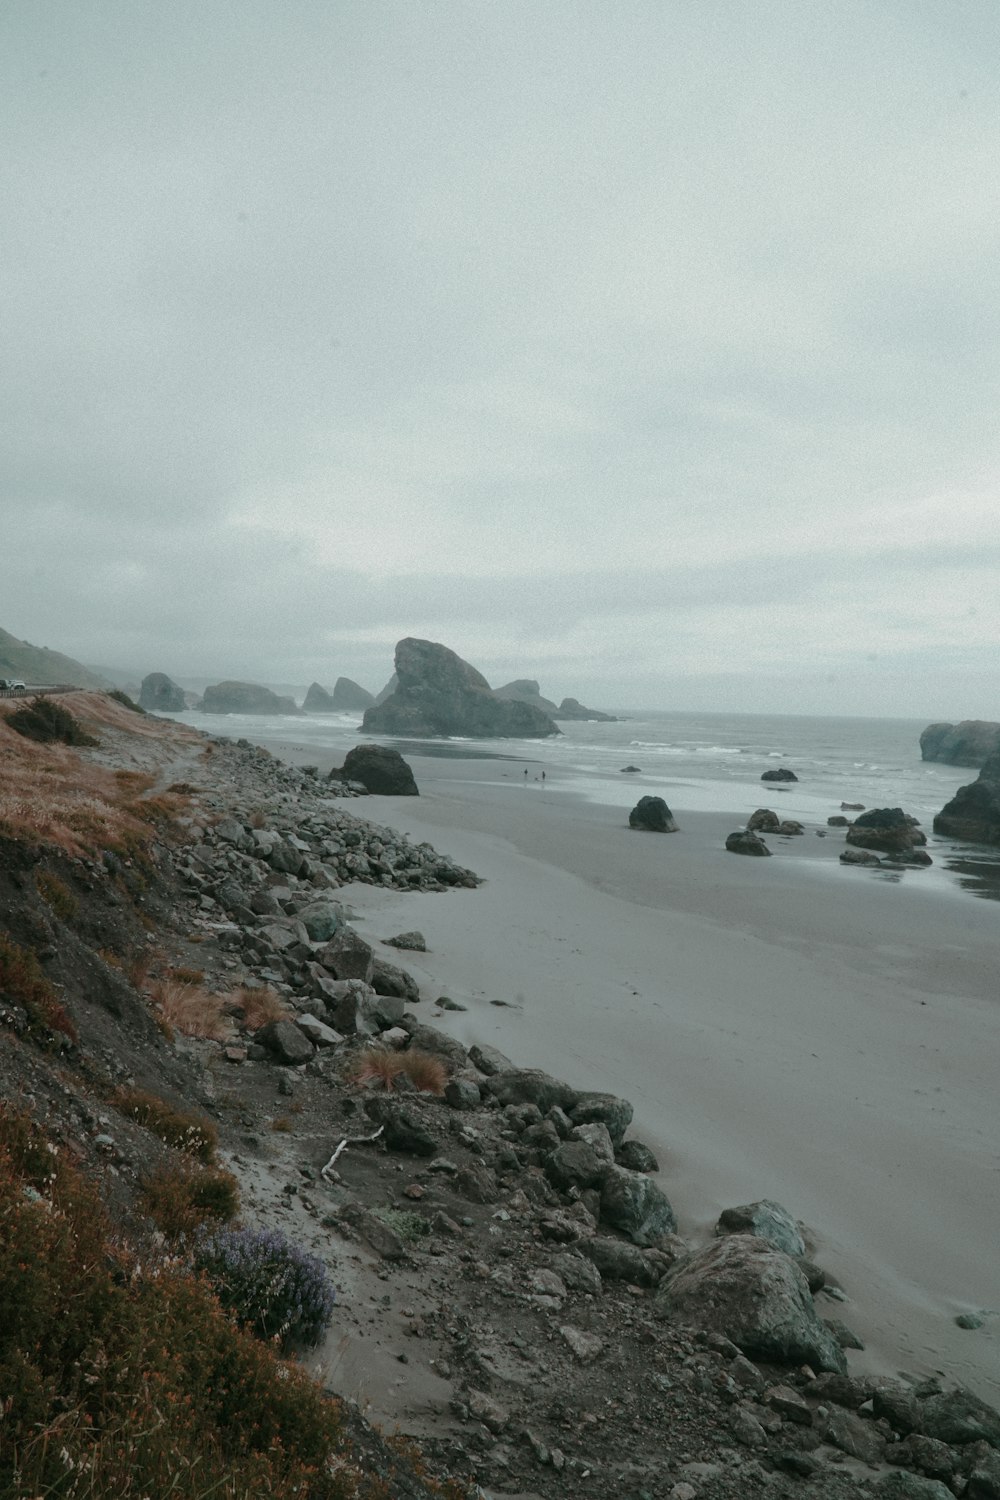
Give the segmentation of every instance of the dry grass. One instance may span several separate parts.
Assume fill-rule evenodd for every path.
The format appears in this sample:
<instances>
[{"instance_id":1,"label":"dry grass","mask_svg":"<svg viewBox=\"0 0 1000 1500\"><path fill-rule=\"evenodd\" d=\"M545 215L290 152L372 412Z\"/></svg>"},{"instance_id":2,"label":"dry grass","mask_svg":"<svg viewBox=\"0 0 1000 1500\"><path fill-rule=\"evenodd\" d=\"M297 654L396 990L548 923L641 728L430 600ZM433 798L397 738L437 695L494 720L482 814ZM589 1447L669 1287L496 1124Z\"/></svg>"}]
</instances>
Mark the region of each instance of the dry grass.
<instances>
[{"instance_id":1,"label":"dry grass","mask_svg":"<svg viewBox=\"0 0 1000 1500\"><path fill-rule=\"evenodd\" d=\"M183 982L172 976L154 981L148 986L148 993L162 1023L172 1031L186 1036L218 1041L229 1040L233 1033L232 1025L225 1011L227 997L212 994L200 985Z\"/></svg>"},{"instance_id":2,"label":"dry grass","mask_svg":"<svg viewBox=\"0 0 1000 1500\"><path fill-rule=\"evenodd\" d=\"M404 1075L419 1091L442 1095L448 1076L447 1068L441 1058L417 1048L397 1052L381 1047L371 1047L361 1054L353 1071L354 1081L391 1091L399 1078Z\"/></svg>"},{"instance_id":3,"label":"dry grass","mask_svg":"<svg viewBox=\"0 0 1000 1500\"><path fill-rule=\"evenodd\" d=\"M290 1013L287 1006L278 993L269 987L257 989L238 989L226 1002L227 1008L236 1014L243 1029L251 1033L276 1020L287 1019Z\"/></svg>"},{"instance_id":4,"label":"dry grass","mask_svg":"<svg viewBox=\"0 0 1000 1500\"><path fill-rule=\"evenodd\" d=\"M138 1088L122 1086L113 1093L110 1102L118 1110L149 1130L166 1144L207 1165L213 1165L218 1141L218 1132L213 1122L206 1117L177 1109L159 1096Z\"/></svg>"}]
</instances>

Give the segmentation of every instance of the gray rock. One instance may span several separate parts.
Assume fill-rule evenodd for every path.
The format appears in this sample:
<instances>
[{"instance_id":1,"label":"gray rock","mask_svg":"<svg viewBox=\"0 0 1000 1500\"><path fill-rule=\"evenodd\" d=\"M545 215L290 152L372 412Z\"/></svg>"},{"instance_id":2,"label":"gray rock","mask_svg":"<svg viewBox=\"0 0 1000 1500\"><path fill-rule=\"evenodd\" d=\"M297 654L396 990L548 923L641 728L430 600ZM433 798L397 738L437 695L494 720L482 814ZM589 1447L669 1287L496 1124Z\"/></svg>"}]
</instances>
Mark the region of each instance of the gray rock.
<instances>
[{"instance_id":1,"label":"gray rock","mask_svg":"<svg viewBox=\"0 0 1000 1500\"><path fill-rule=\"evenodd\" d=\"M848 847L841 851L839 858L842 864L870 867L881 865L881 861L876 854L867 849L855 848Z\"/></svg>"},{"instance_id":2,"label":"gray rock","mask_svg":"<svg viewBox=\"0 0 1000 1500\"><path fill-rule=\"evenodd\" d=\"M411 1046L445 1058L456 1068L466 1067L468 1061L468 1054L463 1044L453 1037L433 1026L420 1024L411 1031Z\"/></svg>"},{"instance_id":3,"label":"gray rock","mask_svg":"<svg viewBox=\"0 0 1000 1500\"><path fill-rule=\"evenodd\" d=\"M661 1315L723 1334L748 1355L780 1364L810 1364L815 1370L846 1372L845 1355L817 1315L807 1283L794 1261L767 1241L748 1235L726 1235L690 1258L667 1276L657 1295L657 1310Z\"/></svg>"},{"instance_id":4,"label":"gray rock","mask_svg":"<svg viewBox=\"0 0 1000 1500\"><path fill-rule=\"evenodd\" d=\"M954 1494L948 1487L936 1480L922 1477L903 1470L898 1470L880 1478L875 1484L871 1493L878 1500L954 1500Z\"/></svg>"},{"instance_id":5,"label":"gray rock","mask_svg":"<svg viewBox=\"0 0 1000 1500\"><path fill-rule=\"evenodd\" d=\"M969 1475L968 1484L965 1494L965 1500L1000 1500L1000 1454L994 1451L980 1454L975 1460Z\"/></svg>"},{"instance_id":6,"label":"gray rock","mask_svg":"<svg viewBox=\"0 0 1000 1500\"><path fill-rule=\"evenodd\" d=\"M727 836L725 846L728 852L744 855L762 857L771 855L771 851L756 834L748 830L737 830Z\"/></svg>"},{"instance_id":7,"label":"gray rock","mask_svg":"<svg viewBox=\"0 0 1000 1500\"><path fill-rule=\"evenodd\" d=\"M383 995L397 996L410 1003L417 1003L420 999L419 987L415 979L405 970L382 959L375 957L373 961L371 983L376 992Z\"/></svg>"},{"instance_id":8,"label":"gray rock","mask_svg":"<svg viewBox=\"0 0 1000 1500\"><path fill-rule=\"evenodd\" d=\"M302 712L290 697L279 696L269 689L260 685L231 680L207 686L198 708L205 713L227 714L231 713L257 715L292 715L301 716Z\"/></svg>"},{"instance_id":9,"label":"gray rock","mask_svg":"<svg viewBox=\"0 0 1000 1500\"><path fill-rule=\"evenodd\" d=\"M318 1048L326 1048L341 1045L345 1040L344 1036L313 1015L306 1013L298 1015L295 1023L307 1038Z\"/></svg>"},{"instance_id":10,"label":"gray rock","mask_svg":"<svg viewBox=\"0 0 1000 1500\"><path fill-rule=\"evenodd\" d=\"M412 769L399 752L391 748L372 744L362 744L349 751L340 770L330 772L330 777L362 785L371 795L419 796Z\"/></svg>"},{"instance_id":11,"label":"gray rock","mask_svg":"<svg viewBox=\"0 0 1000 1500\"><path fill-rule=\"evenodd\" d=\"M605 1125L615 1146L619 1146L633 1117L633 1106L629 1101L610 1094L591 1092L586 1092L575 1095L575 1101L567 1111L574 1126L597 1122Z\"/></svg>"},{"instance_id":12,"label":"gray rock","mask_svg":"<svg viewBox=\"0 0 1000 1500\"><path fill-rule=\"evenodd\" d=\"M955 1449L936 1439L917 1433L913 1433L886 1449L885 1459L893 1465L948 1482L959 1468L960 1459Z\"/></svg>"},{"instance_id":13,"label":"gray rock","mask_svg":"<svg viewBox=\"0 0 1000 1500\"><path fill-rule=\"evenodd\" d=\"M959 1446L978 1441L983 1441L1000 1450L1000 1413L963 1386L950 1391L932 1396L922 1404L919 1431L942 1442Z\"/></svg>"},{"instance_id":14,"label":"gray rock","mask_svg":"<svg viewBox=\"0 0 1000 1500\"><path fill-rule=\"evenodd\" d=\"M155 672L149 674L142 680L138 702L140 707L148 711L170 714L182 711L186 708L186 698L183 690L164 673Z\"/></svg>"},{"instance_id":15,"label":"gray rock","mask_svg":"<svg viewBox=\"0 0 1000 1500\"><path fill-rule=\"evenodd\" d=\"M273 870L297 876L302 869L305 861L305 856L289 842L285 840L279 840L271 848L267 861Z\"/></svg>"},{"instance_id":16,"label":"gray rock","mask_svg":"<svg viewBox=\"0 0 1000 1500\"><path fill-rule=\"evenodd\" d=\"M464 1111L477 1109L481 1102L481 1095L478 1085L472 1080L461 1078L452 1078L446 1085L444 1095L446 1102L454 1109Z\"/></svg>"},{"instance_id":17,"label":"gray rock","mask_svg":"<svg viewBox=\"0 0 1000 1500\"><path fill-rule=\"evenodd\" d=\"M586 1142L603 1162L611 1163L615 1162L615 1149L608 1128L601 1122L590 1122L572 1127L571 1139Z\"/></svg>"},{"instance_id":18,"label":"gray rock","mask_svg":"<svg viewBox=\"0 0 1000 1500\"><path fill-rule=\"evenodd\" d=\"M412 930L398 934L385 940L386 944L398 949L423 952L427 951L425 938L422 933L416 930Z\"/></svg>"},{"instance_id":19,"label":"gray rock","mask_svg":"<svg viewBox=\"0 0 1000 1500\"><path fill-rule=\"evenodd\" d=\"M603 1353L605 1347L604 1340L597 1335L591 1334L572 1325L562 1325L559 1330L567 1345L579 1363L591 1363Z\"/></svg>"},{"instance_id":20,"label":"gray rock","mask_svg":"<svg viewBox=\"0 0 1000 1500\"><path fill-rule=\"evenodd\" d=\"M474 1044L469 1050L469 1057L475 1067L486 1076L491 1077L501 1073L515 1071L515 1065L498 1049L489 1045Z\"/></svg>"},{"instance_id":21,"label":"gray rock","mask_svg":"<svg viewBox=\"0 0 1000 1500\"><path fill-rule=\"evenodd\" d=\"M1000 750L986 760L977 780L960 788L933 821L934 832L948 837L993 845L1000 845Z\"/></svg>"},{"instance_id":22,"label":"gray rock","mask_svg":"<svg viewBox=\"0 0 1000 1500\"><path fill-rule=\"evenodd\" d=\"M659 1170L659 1162L650 1147L637 1139L624 1140L616 1149L615 1159L619 1165L633 1172L654 1173Z\"/></svg>"},{"instance_id":23,"label":"gray rock","mask_svg":"<svg viewBox=\"0 0 1000 1500\"><path fill-rule=\"evenodd\" d=\"M746 826L750 832L774 832L778 830L780 821L776 813L772 810L765 808L759 808L748 818Z\"/></svg>"},{"instance_id":24,"label":"gray rock","mask_svg":"<svg viewBox=\"0 0 1000 1500\"><path fill-rule=\"evenodd\" d=\"M936 723L927 727L920 735L921 758L925 761L936 761L958 766L980 767L1000 750L1000 723L974 720L957 723Z\"/></svg>"},{"instance_id":25,"label":"gray rock","mask_svg":"<svg viewBox=\"0 0 1000 1500\"><path fill-rule=\"evenodd\" d=\"M834 1405L820 1422L820 1432L824 1441L851 1457L870 1464L879 1463L886 1443L871 1421L867 1421L854 1413Z\"/></svg>"},{"instance_id":26,"label":"gray rock","mask_svg":"<svg viewBox=\"0 0 1000 1500\"><path fill-rule=\"evenodd\" d=\"M335 682L332 698L333 710L345 712L362 712L375 702L374 695L349 678L340 675Z\"/></svg>"},{"instance_id":27,"label":"gray rock","mask_svg":"<svg viewBox=\"0 0 1000 1500\"><path fill-rule=\"evenodd\" d=\"M302 922L311 941L325 943L333 938L343 922L343 909L339 902L320 900L306 904L297 914L298 920Z\"/></svg>"},{"instance_id":28,"label":"gray rock","mask_svg":"<svg viewBox=\"0 0 1000 1500\"><path fill-rule=\"evenodd\" d=\"M749 1234L765 1240L792 1257L805 1255L805 1244L796 1222L792 1216L783 1206L772 1200L760 1200L753 1203L723 1210L716 1226L716 1235L734 1234Z\"/></svg>"},{"instance_id":29,"label":"gray rock","mask_svg":"<svg viewBox=\"0 0 1000 1500\"><path fill-rule=\"evenodd\" d=\"M336 994L327 999L334 1026L340 1031L349 1035L374 1036L386 1028L394 1026L402 1019L404 1008L402 1000L379 996L362 981L339 981L336 986Z\"/></svg>"},{"instance_id":30,"label":"gray rock","mask_svg":"<svg viewBox=\"0 0 1000 1500\"><path fill-rule=\"evenodd\" d=\"M575 1292L593 1295L599 1294L601 1290L601 1274L596 1264L591 1260L571 1252L564 1252L552 1258L550 1263L551 1269L559 1275L567 1288Z\"/></svg>"},{"instance_id":31,"label":"gray rock","mask_svg":"<svg viewBox=\"0 0 1000 1500\"><path fill-rule=\"evenodd\" d=\"M365 1100L364 1110L375 1123L384 1127L384 1138L387 1146L390 1150L427 1157L438 1155L439 1144L417 1111L384 1095L372 1095Z\"/></svg>"},{"instance_id":32,"label":"gray rock","mask_svg":"<svg viewBox=\"0 0 1000 1500\"><path fill-rule=\"evenodd\" d=\"M529 1103L535 1104L544 1115L554 1104L570 1112L579 1097L577 1092L564 1083L537 1069L509 1068L490 1077L487 1087L502 1105ZM481 1056L484 1049L478 1049Z\"/></svg>"},{"instance_id":33,"label":"gray rock","mask_svg":"<svg viewBox=\"0 0 1000 1500\"><path fill-rule=\"evenodd\" d=\"M782 767L765 771L761 776L761 780L767 782L797 782L798 778L796 774L788 768Z\"/></svg>"},{"instance_id":34,"label":"gray rock","mask_svg":"<svg viewBox=\"0 0 1000 1500\"><path fill-rule=\"evenodd\" d=\"M374 955L371 946L351 928L342 926L336 934L317 954L317 960L338 980L359 980L367 984L371 984L374 968Z\"/></svg>"},{"instance_id":35,"label":"gray rock","mask_svg":"<svg viewBox=\"0 0 1000 1500\"><path fill-rule=\"evenodd\" d=\"M582 1189L599 1183L608 1164L587 1141L572 1140L558 1144L545 1161L545 1172L550 1182L564 1192L573 1187Z\"/></svg>"},{"instance_id":36,"label":"gray rock","mask_svg":"<svg viewBox=\"0 0 1000 1500\"><path fill-rule=\"evenodd\" d=\"M596 1235L583 1243L582 1250L592 1263L601 1278L646 1287L656 1286L664 1273L664 1267L650 1253L627 1241Z\"/></svg>"},{"instance_id":37,"label":"gray rock","mask_svg":"<svg viewBox=\"0 0 1000 1500\"><path fill-rule=\"evenodd\" d=\"M652 1246L660 1236L672 1233L676 1227L676 1221L671 1205L662 1190L648 1177L635 1174L615 1165L605 1167L601 1185L600 1213L602 1221L627 1234L634 1243L641 1246Z\"/></svg>"},{"instance_id":38,"label":"gray rock","mask_svg":"<svg viewBox=\"0 0 1000 1500\"><path fill-rule=\"evenodd\" d=\"M293 1066L309 1061L314 1055L314 1047L299 1025L289 1020L275 1020L256 1031L255 1039L258 1044L266 1048L269 1054L280 1064Z\"/></svg>"},{"instance_id":39,"label":"gray rock","mask_svg":"<svg viewBox=\"0 0 1000 1500\"><path fill-rule=\"evenodd\" d=\"M668 832L677 831L677 824L664 799L656 796L643 796L629 814L629 828L645 831Z\"/></svg>"}]
</instances>

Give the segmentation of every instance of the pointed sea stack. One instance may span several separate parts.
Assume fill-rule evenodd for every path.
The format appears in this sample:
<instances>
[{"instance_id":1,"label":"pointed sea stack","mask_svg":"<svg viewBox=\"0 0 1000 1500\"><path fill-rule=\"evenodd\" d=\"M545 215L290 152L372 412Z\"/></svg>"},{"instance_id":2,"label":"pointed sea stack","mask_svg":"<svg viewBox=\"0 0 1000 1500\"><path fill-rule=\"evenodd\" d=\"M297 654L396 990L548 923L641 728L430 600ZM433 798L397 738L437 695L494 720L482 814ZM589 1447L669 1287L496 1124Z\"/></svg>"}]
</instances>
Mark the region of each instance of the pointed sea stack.
<instances>
[{"instance_id":1,"label":"pointed sea stack","mask_svg":"<svg viewBox=\"0 0 1000 1500\"><path fill-rule=\"evenodd\" d=\"M396 644L395 665L398 687L385 701L365 711L362 728L367 733L420 738L457 736L481 738L546 737L560 733L552 719L529 703L495 697L483 675L443 644L407 637Z\"/></svg>"}]
</instances>

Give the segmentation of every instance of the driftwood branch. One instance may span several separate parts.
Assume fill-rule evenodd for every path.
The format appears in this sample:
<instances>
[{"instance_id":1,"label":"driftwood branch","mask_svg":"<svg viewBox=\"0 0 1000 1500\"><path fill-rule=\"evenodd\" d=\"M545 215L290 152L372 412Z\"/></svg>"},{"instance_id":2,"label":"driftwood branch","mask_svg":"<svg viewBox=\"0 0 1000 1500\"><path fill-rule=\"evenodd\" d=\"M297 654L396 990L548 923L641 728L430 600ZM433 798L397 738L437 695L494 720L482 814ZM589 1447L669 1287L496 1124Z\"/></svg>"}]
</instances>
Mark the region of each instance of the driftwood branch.
<instances>
[{"instance_id":1,"label":"driftwood branch","mask_svg":"<svg viewBox=\"0 0 1000 1500\"><path fill-rule=\"evenodd\" d=\"M385 1126L379 1126L374 1133L368 1136L348 1137L341 1140L331 1157L321 1170L321 1177L328 1180L337 1176L334 1170L335 1163L348 1145L368 1144L376 1140L383 1134Z\"/></svg>"}]
</instances>

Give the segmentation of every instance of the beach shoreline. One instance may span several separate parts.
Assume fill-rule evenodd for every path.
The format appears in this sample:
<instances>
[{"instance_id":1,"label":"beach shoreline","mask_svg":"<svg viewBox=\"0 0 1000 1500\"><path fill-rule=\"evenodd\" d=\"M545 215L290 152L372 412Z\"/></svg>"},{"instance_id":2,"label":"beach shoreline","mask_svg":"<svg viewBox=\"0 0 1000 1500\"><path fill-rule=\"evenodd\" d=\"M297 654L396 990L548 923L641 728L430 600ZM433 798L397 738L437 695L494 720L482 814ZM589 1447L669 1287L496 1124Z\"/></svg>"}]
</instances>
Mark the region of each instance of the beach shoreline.
<instances>
[{"instance_id":1,"label":"beach shoreline","mask_svg":"<svg viewBox=\"0 0 1000 1500\"><path fill-rule=\"evenodd\" d=\"M661 1155L661 1182L692 1244L706 1240L721 1208L763 1197L775 1197L810 1228L817 1257L846 1287L845 1316L868 1346L851 1360L873 1374L942 1375L995 1402L1000 1394L1000 1282L989 1249L995 1237L996 1176L1000 1159L992 1065L1000 1030L992 983L996 908L912 871L900 882L839 865L842 831L809 827L803 837L770 840L776 858L747 861L724 852L724 835L741 821L728 812L691 811L673 803L681 828L671 835L636 834L619 807L572 795L573 773L503 763L485 757L410 755L421 798L368 797L357 804L358 814L433 844L483 876L485 885L442 902L363 886L344 890L364 933L419 926L431 951L411 966L426 996L444 993L468 1008L440 1022L462 1041L492 1042L524 1065L541 1067L577 1086L611 1090L633 1100L637 1129ZM316 762L315 747L270 746L292 763ZM966 1311L988 1314L980 1330L960 1330L953 1319ZM785 805L765 786L760 804Z\"/></svg>"}]
</instances>

